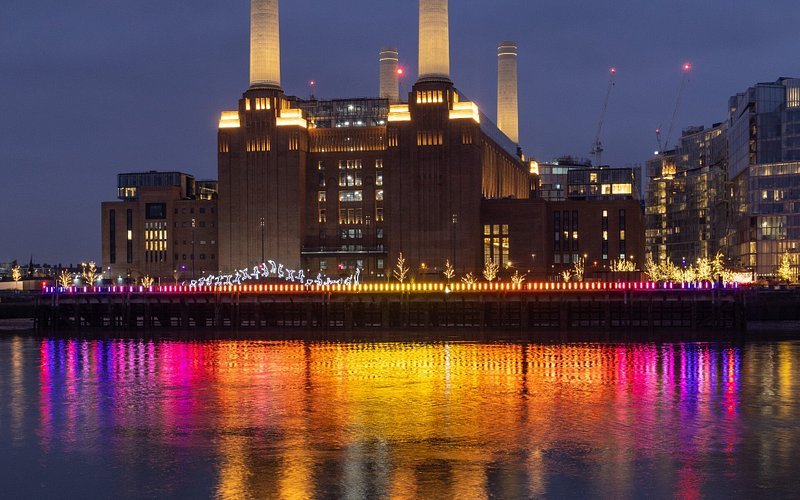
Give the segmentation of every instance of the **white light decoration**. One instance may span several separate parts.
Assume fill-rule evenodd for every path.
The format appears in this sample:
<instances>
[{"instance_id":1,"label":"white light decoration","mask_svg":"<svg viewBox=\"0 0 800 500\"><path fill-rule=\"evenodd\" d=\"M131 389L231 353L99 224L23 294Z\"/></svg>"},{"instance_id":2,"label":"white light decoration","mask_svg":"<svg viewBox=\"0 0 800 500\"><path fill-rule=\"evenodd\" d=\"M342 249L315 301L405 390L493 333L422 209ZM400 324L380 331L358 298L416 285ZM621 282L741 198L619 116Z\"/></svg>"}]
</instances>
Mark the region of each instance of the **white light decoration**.
<instances>
[{"instance_id":1,"label":"white light decoration","mask_svg":"<svg viewBox=\"0 0 800 500\"><path fill-rule=\"evenodd\" d=\"M361 268L357 268L354 273L345 278L334 279L318 273L316 277L306 277L303 269L295 270L269 259L266 263L262 263L251 268L242 268L231 274L211 275L195 280L191 280L187 285L191 287L201 287L205 286L214 287L239 285L247 281L253 281L270 278L283 280L288 283L295 283L307 286L330 286L334 285L347 286L359 286L360 280ZM186 285L185 281L182 285Z\"/></svg>"}]
</instances>

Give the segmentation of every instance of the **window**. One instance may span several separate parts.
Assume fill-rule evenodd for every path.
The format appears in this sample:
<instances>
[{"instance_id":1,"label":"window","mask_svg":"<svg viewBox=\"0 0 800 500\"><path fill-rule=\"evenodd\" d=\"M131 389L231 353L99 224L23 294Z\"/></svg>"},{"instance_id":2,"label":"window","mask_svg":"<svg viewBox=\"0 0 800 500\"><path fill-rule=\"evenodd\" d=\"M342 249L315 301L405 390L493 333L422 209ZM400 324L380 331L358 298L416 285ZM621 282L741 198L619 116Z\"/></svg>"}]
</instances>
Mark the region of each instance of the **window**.
<instances>
[{"instance_id":1,"label":"window","mask_svg":"<svg viewBox=\"0 0 800 500\"><path fill-rule=\"evenodd\" d=\"M560 218L561 212L555 211L553 216L554 228L554 251L559 252L561 249L560 239L561 231L561 225Z\"/></svg>"},{"instance_id":2,"label":"window","mask_svg":"<svg viewBox=\"0 0 800 500\"><path fill-rule=\"evenodd\" d=\"M376 232L376 238L381 239L384 237L384 229L382 228L378 228Z\"/></svg>"},{"instance_id":3,"label":"window","mask_svg":"<svg viewBox=\"0 0 800 500\"><path fill-rule=\"evenodd\" d=\"M382 169L383 167L383 160L381 159L376 159L375 166L376 169Z\"/></svg>"},{"instance_id":4,"label":"window","mask_svg":"<svg viewBox=\"0 0 800 500\"><path fill-rule=\"evenodd\" d=\"M362 190L354 190L352 191L339 191L339 202L361 202L363 198Z\"/></svg>"},{"instance_id":5,"label":"window","mask_svg":"<svg viewBox=\"0 0 800 500\"><path fill-rule=\"evenodd\" d=\"M128 264L133 263L133 224L132 209L126 209L126 219L127 239L126 258Z\"/></svg>"},{"instance_id":6,"label":"window","mask_svg":"<svg viewBox=\"0 0 800 500\"><path fill-rule=\"evenodd\" d=\"M327 270L328 268L328 264L326 259L321 259L319 265L320 270L323 271Z\"/></svg>"},{"instance_id":7,"label":"window","mask_svg":"<svg viewBox=\"0 0 800 500\"><path fill-rule=\"evenodd\" d=\"M166 219L166 203L147 203L145 206L146 219L150 220L157 219Z\"/></svg>"},{"instance_id":8,"label":"window","mask_svg":"<svg viewBox=\"0 0 800 500\"><path fill-rule=\"evenodd\" d=\"M110 263L116 263L116 210L112 209L109 212L109 233L110 255Z\"/></svg>"},{"instance_id":9,"label":"window","mask_svg":"<svg viewBox=\"0 0 800 500\"><path fill-rule=\"evenodd\" d=\"M339 170L362 170L362 160L339 160Z\"/></svg>"},{"instance_id":10,"label":"window","mask_svg":"<svg viewBox=\"0 0 800 500\"><path fill-rule=\"evenodd\" d=\"M383 175L382 173L378 173L376 176L376 186L383 186Z\"/></svg>"},{"instance_id":11,"label":"window","mask_svg":"<svg viewBox=\"0 0 800 500\"><path fill-rule=\"evenodd\" d=\"M378 201L383 201L384 197L384 192L381 188L380 190L376 190L376 192L375 199Z\"/></svg>"},{"instance_id":12,"label":"window","mask_svg":"<svg viewBox=\"0 0 800 500\"><path fill-rule=\"evenodd\" d=\"M324 191L319 191L318 194L318 201L321 202L326 202L326 192Z\"/></svg>"},{"instance_id":13,"label":"window","mask_svg":"<svg viewBox=\"0 0 800 500\"><path fill-rule=\"evenodd\" d=\"M358 171L352 172L342 171L339 175L339 187L345 187L362 186L362 172Z\"/></svg>"},{"instance_id":14,"label":"window","mask_svg":"<svg viewBox=\"0 0 800 500\"><path fill-rule=\"evenodd\" d=\"M416 100L417 104L429 104L444 103L444 95L442 90L433 90L429 91L416 91Z\"/></svg>"},{"instance_id":15,"label":"window","mask_svg":"<svg viewBox=\"0 0 800 500\"><path fill-rule=\"evenodd\" d=\"M619 194L628 195L632 194L632 186L629 182L624 184L612 184L612 190L613 194Z\"/></svg>"},{"instance_id":16,"label":"window","mask_svg":"<svg viewBox=\"0 0 800 500\"><path fill-rule=\"evenodd\" d=\"M377 269L384 269L384 259L382 258L378 258L377 261Z\"/></svg>"},{"instance_id":17,"label":"window","mask_svg":"<svg viewBox=\"0 0 800 500\"><path fill-rule=\"evenodd\" d=\"M484 263L492 262L500 267L501 269L507 266L509 262L509 226L506 224L495 224L491 225L484 225Z\"/></svg>"}]
</instances>

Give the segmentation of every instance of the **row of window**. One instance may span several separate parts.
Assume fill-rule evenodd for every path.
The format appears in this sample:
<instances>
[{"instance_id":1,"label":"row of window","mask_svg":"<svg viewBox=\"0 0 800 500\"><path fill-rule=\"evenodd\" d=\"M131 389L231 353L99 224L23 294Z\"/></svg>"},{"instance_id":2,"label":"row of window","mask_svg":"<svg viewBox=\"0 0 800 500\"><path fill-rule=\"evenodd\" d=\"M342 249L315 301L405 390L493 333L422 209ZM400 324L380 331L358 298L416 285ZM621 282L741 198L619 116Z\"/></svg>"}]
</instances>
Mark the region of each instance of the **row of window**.
<instances>
[{"instance_id":1,"label":"row of window","mask_svg":"<svg viewBox=\"0 0 800 500\"><path fill-rule=\"evenodd\" d=\"M349 270L362 269L364 268L364 263L363 259L341 259L337 264L337 269L341 271ZM320 271L327 271L329 267L328 260L326 259L320 259L319 266ZM383 258L378 258L376 261L376 267L381 270L385 268L385 262Z\"/></svg>"}]
</instances>

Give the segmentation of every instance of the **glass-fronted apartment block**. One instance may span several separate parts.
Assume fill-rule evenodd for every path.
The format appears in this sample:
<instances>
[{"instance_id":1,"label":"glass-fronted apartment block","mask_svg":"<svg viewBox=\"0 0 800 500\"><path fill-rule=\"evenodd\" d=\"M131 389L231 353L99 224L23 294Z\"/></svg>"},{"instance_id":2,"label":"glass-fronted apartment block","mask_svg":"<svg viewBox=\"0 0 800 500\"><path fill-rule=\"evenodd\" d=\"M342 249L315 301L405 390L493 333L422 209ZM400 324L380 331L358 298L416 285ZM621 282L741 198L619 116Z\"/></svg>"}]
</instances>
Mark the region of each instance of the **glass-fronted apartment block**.
<instances>
[{"instance_id":1,"label":"glass-fronted apartment block","mask_svg":"<svg viewBox=\"0 0 800 500\"><path fill-rule=\"evenodd\" d=\"M538 164L539 179L538 196L544 200L553 201L564 201L567 197L568 172L573 169L592 169L592 164L590 160L568 156L564 156L556 159L551 162L541 163Z\"/></svg>"},{"instance_id":2,"label":"glass-fronted apartment block","mask_svg":"<svg viewBox=\"0 0 800 500\"><path fill-rule=\"evenodd\" d=\"M789 251L796 266L800 242L800 79L782 78L772 83L760 83L728 99L728 120L709 129L691 128L685 131L678 146L673 150L661 152L648 162L648 182L646 216L646 239L648 254L654 259L670 259L677 262L711 256L721 250L736 269L752 272L757 277L774 277L782 255Z\"/></svg>"},{"instance_id":3,"label":"glass-fronted apartment block","mask_svg":"<svg viewBox=\"0 0 800 500\"><path fill-rule=\"evenodd\" d=\"M614 168L607 166L593 166L591 160L565 156L546 163L538 163L538 176L537 197L548 201L585 200L640 199L639 181L640 168L627 167L621 168Z\"/></svg>"},{"instance_id":4,"label":"glass-fronted apartment block","mask_svg":"<svg viewBox=\"0 0 800 500\"><path fill-rule=\"evenodd\" d=\"M728 125L721 123L707 129L703 127L691 127L684 130L676 148L661 152L647 163L648 183L645 214L646 222L646 242L648 255L655 261L668 259L676 263L695 262L699 259L712 257L720 250L720 241L728 231L726 178L727 156L725 131Z\"/></svg>"},{"instance_id":5,"label":"glass-fronted apartment block","mask_svg":"<svg viewBox=\"0 0 800 500\"><path fill-rule=\"evenodd\" d=\"M600 200L623 199L639 199L638 179L635 168L617 168L599 167L585 169L570 169L567 174L567 198L573 200Z\"/></svg>"},{"instance_id":6,"label":"glass-fronted apartment block","mask_svg":"<svg viewBox=\"0 0 800 500\"><path fill-rule=\"evenodd\" d=\"M800 243L800 170L797 165L800 160L800 79L782 78L773 83L760 83L729 99L728 135L729 167L728 178L732 185L732 228L722 243L741 268L751 270L758 276L773 276L784 252L796 254Z\"/></svg>"}]
</instances>

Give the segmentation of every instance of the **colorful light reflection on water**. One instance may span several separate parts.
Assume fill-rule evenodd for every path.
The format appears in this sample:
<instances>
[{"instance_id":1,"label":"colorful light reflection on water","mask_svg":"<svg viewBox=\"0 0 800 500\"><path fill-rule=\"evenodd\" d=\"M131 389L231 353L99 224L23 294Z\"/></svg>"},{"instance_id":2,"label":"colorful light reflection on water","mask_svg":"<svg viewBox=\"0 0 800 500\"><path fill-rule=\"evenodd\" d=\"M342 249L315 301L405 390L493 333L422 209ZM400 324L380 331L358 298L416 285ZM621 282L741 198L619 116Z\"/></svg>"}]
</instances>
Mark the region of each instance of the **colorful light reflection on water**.
<instances>
[{"instance_id":1,"label":"colorful light reflection on water","mask_svg":"<svg viewBox=\"0 0 800 500\"><path fill-rule=\"evenodd\" d=\"M132 496L157 495L281 498L340 496L405 498L564 495L608 497L796 494L791 484L800 472L800 406L795 379L800 357L799 343L749 344L570 344L560 345L453 343L186 342L131 340L44 340L17 338L0 342L0 464L11 494Z\"/></svg>"}]
</instances>

